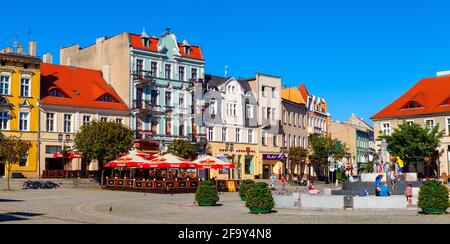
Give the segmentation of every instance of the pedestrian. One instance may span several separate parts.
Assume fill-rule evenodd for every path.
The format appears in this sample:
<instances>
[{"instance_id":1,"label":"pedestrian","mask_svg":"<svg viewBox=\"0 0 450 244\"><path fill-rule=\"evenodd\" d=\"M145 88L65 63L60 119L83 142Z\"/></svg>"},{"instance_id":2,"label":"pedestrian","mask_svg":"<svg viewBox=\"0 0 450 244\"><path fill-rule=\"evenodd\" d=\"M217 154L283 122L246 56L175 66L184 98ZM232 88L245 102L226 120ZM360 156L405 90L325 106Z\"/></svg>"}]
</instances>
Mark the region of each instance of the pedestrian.
<instances>
[{"instance_id":1,"label":"pedestrian","mask_svg":"<svg viewBox=\"0 0 450 244\"><path fill-rule=\"evenodd\" d=\"M389 176L391 183L392 189L395 189L398 178L397 180L397 176L394 171L391 171L390 174L390 178Z\"/></svg>"},{"instance_id":2,"label":"pedestrian","mask_svg":"<svg viewBox=\"0 0 450 244\"><path fill-rule=\"evenodd\" d=\"M273 172L271 178L270 176L271 187L274 191L275 189L275 184L276 178L274 173Z\"/></svg>"},{"instance_id":3,"label":"pedestrian","mask_svg":"<svg viewBox=\"0 0 450 244\"><path fill-rule=\"evenodd\" d=\"M413 189L411 184L409 184L406 188L405 192L405 196L406 198L408 203L408 207L412 207L413 205L412 201L413 193Z\"/></svg>"},{"instance_id":4,"label":"pedestrian","mask_svg":"<svg viewBox=\"0 0 450 244\"><path fill-rule=\"evenodd\" d=\"M401 174L403 173L404 169L404 164L403 160L401 160L400 156L397 160L398 168L398 173Z\"/></svg>"},{"instance_id":5,"label":"pedestrian","mask_svg":"<svg viewBox=\"0 0 450 244\"><path fill-rule=\"evenodd\" d=\"M381 188L380 193L380 197L388 197L392 194L389 191L388 183L386 181L383 186Z\"/></svg>"},{"instance_id":6,"label":"pedestrian","mask_svg":"<svg viewBox=\"0 0 450 244\"><path fill-rule=\"evenodd\" d=\"M314 183L310 183L307 187L308 191L310 195L319 195L320 193L320 191L315 189L314 185L312 184Z\"/></svg>"},{"instance_id":7,"label":"pedestrian","mask_svg":"<svg viewBox=\"0 0 450 244\"><path fill-rule=\"evenodd\" d=\"M375 191L375 195L378 196L380 195L381 187L381 183L384 176L382 175L384 174L380 174L376 177L375 181L376 185Z\"/></svg>"},{"instance_id":8,"label":"pedestrian","mask_svg":"<svg viewBox=\"0 0 450 244\"><path fill-rule=\"evenodd\" d=\"M378 167L376 161L373 165L373 173L378 173Z\"/></svg>"},{"instance_id":9,"label":"pedestrian","mask_svg":"<svg viewBox=\"0 0 450 244\"><path fill-rule=\"evenodd\" d=\"M285 176L283 175L281 179L282 186L282 190L285 191L286 187L286 185L287 181Z\"/></svg>"}]
</instances>

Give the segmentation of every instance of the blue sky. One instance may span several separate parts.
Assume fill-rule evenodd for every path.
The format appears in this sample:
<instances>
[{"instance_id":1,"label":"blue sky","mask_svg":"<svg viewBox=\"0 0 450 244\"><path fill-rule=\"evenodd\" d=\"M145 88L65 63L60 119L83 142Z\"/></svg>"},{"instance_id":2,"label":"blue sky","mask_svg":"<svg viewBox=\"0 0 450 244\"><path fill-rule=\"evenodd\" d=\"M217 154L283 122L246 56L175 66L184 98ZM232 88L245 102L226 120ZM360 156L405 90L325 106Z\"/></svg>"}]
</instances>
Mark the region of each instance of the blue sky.
<instances>
[{"instance_id":1,"label":"blue sky","mask_svg":"<svg viewBox=\"0 0 450 244\"><path fill-rule=\"evenodd\" d=\"M220 75L224 74L224 66L229 64L229 74L238 77L251 77L257 72L282 76L285 86L299 86L300 82L305 82L311 93L325 97L329 104L330 111L335 120L346 120L353 112L367 120L374 114L397 98L421 78L434 76L436 71L450 70L450 0L404 1L382 0L316 0L240 1L174 0L169 1L139 0L129 1L83 0L69 2L44 0L38 1L21 0L19 9L15 1L2 2L2 8L12 10L2 12L3 21L0 47L11 46L16 35L22 43L27 43L30 29L32 39L38 40L38 55L50 52L58 57L59 47L79 43L83 46L92 44L98 36L110 36L126 31L140 33L144 26L150 35L160 35L166 27L171 27L180 40L187 39L192 45L201 45L207 60L207 72Z\"/></svg>"}]
</instances>

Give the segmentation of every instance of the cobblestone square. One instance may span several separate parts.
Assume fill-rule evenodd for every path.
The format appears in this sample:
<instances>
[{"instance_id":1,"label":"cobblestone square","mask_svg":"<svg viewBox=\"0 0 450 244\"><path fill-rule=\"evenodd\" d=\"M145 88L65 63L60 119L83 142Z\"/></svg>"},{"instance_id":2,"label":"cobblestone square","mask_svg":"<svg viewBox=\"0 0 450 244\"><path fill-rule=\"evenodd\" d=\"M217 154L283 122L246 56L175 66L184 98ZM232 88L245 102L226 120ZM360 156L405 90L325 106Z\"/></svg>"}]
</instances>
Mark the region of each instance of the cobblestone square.
<instances>
[{"instance_id":1,"label":"cobblestone square","mask_svg":"<svg viewBox=\"0 0 450 244\"><path fill-rule=\"evenodd\" d=\"M141 224L321 224L325 223L348 224L372 224L376 223L403 224L435 223L450 224L450 215L434 216L419 215L415 210L399 211L357 211L349 210L327 211L308 211L295 208L289 209L278 209L275 213L267 215L251 215L243 202L239 200L238 193L225 193L221 195L220 205L216 207L199 207L194 204L194 194L168 195L128 192L117 192L98 189L60 189L54 190L19 191L10 192L0 191L0 224Z\"/></svg>"}]
</instances>

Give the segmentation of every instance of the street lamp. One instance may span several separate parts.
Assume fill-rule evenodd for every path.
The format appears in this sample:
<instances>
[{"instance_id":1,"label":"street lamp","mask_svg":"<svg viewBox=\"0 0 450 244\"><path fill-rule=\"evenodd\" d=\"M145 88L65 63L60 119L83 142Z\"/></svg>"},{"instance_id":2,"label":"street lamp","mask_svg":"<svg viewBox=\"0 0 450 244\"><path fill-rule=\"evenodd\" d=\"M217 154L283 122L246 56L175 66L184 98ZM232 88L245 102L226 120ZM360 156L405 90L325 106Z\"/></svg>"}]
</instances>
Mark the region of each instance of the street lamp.
<instances>
[{"instance_id":1,"label":"street lamp","mask_svg":"<svg viewBox=\"0 0 450 244\"><path fill-rule=\"evenodd\" d=\"M65 143L71 141L71 137L70 134L66 134L65 137L61 132L58 136L58 140L61 144L62 161L62 165L65 169L65 163L64 159L65 155Z\"/></svg>"}]
</instances>

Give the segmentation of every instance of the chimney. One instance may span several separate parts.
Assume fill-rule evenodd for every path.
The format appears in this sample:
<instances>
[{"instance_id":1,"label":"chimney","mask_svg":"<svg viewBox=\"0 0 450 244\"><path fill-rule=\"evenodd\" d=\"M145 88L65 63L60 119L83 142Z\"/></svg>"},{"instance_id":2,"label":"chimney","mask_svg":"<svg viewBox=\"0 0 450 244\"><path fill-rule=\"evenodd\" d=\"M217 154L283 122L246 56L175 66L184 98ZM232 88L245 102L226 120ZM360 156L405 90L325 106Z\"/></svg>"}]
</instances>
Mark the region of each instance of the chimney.
<instances>
[{"instance_id":1,"label":"chimney","mask_svg":"<svg viewBox=\"0 0 450 244\"><path fill-rule=\"evenodd\" d=\"M32 56L37 56L37 42L35 41L30 41L29 44L29 55Z\"/></svg>"},{"instance_id":2,"label":"chimney","mask_svg":"<svg viewBox=\"0 0 450 244\"><path fill-rule=\"evenodd\" d=\"M96 44L98 44L103 42L108 38L104 37L100 37L96 39Z\"/></svg>"},{"instance_id":3,"label":"chimney","mask_svg":"<svg viewBox=\"0 0 450 244\"><path fill-rule=\"evenodd\" d=\"M17 53L19 54L23 54L24 53L24 49L23 45L19 44L21 45L18 45L17 49Z\"/></svg>"},{"instance_id":4,"label":"chimney","mask_svg":"<svg viewBox=\"0 0 450 244\"><path fill-rule=\"evenodd\" d=\"M111 85L111 66L109 65L104 65L102 69L103 78L107 84Z\"/></svg>"},{"instance_id":5,"label":"chimney","mask_svg":"<svg viewBox=\"0 0 450 244\"><path fill-rule=\"evenodd\" d=\"M51 53L48 53L44 55L43 58L43 63L45 63L52 64L53 62L53 57Z\"/></svg>"}]
</instances>

